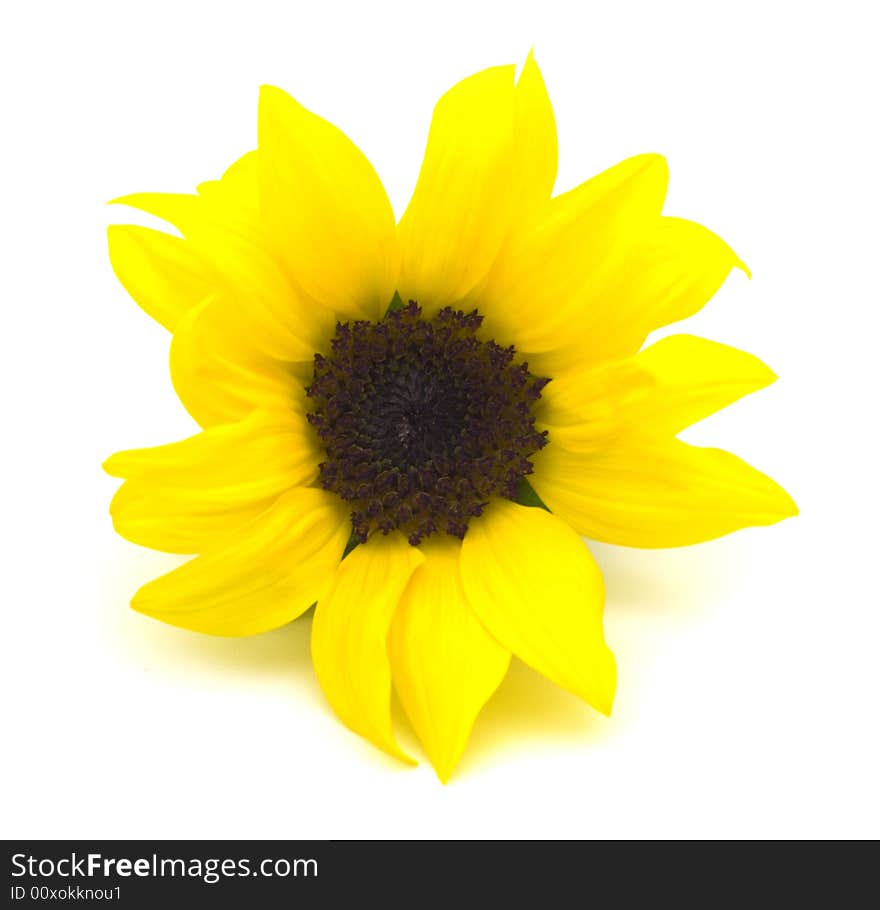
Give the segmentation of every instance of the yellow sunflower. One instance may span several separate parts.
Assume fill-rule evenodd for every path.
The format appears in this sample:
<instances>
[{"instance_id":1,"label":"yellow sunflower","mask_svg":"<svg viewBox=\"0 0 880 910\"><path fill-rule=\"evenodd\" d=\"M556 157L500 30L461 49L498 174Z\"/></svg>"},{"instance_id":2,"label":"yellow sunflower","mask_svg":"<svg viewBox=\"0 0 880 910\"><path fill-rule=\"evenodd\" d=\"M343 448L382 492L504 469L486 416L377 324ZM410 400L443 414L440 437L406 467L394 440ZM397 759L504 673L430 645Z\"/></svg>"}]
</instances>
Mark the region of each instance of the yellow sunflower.
<instances>
[{"instance_id":1,"label":"yellow sunflower","mask_svg":"<svg viewBox=\"0 0 880 910\"><path fill-rule=\"evenodd\" d=\"M616 664L603 636L603 582L582 536L631 547L687 545L796 514L794 502L776 483L727 452L691 446L675 438L683 428L774 380L773 373L752 355L689 335L670 336L640 351L649 332L697 312L741 261L725 242L696 223L661 215L667 181L666 162L657 154L633 157L564 194L552 197L558 157L554 116L538 67L530 55L517 80L514 65L487 69L457 84L436 104L418 184L399 223L371 163L343 133L273 86L261 90L257 148L195 194L141 193L115 200L160 217L183 236L127 225L109 227L110 259L120 281L144 310L171 331L170 367L175 390L203 431L170 445L117 453L104 466L123 482L110 507L117 531L140 545L197 557L137 591L133 608L172 625L217 635L249 635L287 624L313 606L312 655L318 679L334 711L350 728L390 754L407 759L395 740L390 711L392 685L440 778L446 780L459 759L477 715L504 677L512 654L607 715L615 694Z\"/></svg>"}]
</instances>

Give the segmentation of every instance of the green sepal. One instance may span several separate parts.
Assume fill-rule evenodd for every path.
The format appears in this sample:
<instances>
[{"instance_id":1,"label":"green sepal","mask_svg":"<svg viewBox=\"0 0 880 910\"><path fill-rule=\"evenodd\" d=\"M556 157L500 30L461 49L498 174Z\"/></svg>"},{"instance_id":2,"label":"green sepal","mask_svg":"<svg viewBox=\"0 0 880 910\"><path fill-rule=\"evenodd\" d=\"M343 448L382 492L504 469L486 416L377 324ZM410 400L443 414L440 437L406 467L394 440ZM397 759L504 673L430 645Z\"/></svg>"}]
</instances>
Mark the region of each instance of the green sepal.
<instances>
[{"instance_id":1,"label":"green sepal","mask_svg":"<svg viewBox=\"0 0 880 910\"><path fill-rule=\"evenodd\" d=\"M344 559L359 545L360 541L356 537L353 531L347 543L341 558Z\"/></svg>"},{"instance_id":2,"label":"green sepal","mask_svg":"<svg viewBox=\"0 0 880 910\"><path fill-rule=\"evenodd\" d=\"M404 304L399 292L395 291L394 295L386 311L386 315L390 313L403 308Z\"/></svg>"},{"instance_id":3,"label":"green sepal","mask_svg":"<svg viewBox=\"0 0 880 910\"><path fill-rule=\"evenodd\" d=\"M520 479L516 493L513 501L525 506L541 508L549 512L550 510L547 505L543 502L534 489L525 477Z\"/></svg>"}]
</instances>

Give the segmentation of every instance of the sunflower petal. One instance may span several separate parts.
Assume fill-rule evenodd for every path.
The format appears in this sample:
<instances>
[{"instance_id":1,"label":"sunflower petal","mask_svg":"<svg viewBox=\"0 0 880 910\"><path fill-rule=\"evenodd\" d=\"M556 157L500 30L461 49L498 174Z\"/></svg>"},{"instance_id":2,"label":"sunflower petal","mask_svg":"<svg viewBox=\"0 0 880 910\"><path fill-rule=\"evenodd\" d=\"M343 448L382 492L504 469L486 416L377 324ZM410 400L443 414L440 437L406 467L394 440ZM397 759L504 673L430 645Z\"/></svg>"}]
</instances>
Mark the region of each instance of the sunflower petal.
<instances>
[{"instance_id":1,"label":"sunflower petal","mask_svg":"<svg viewBox=\"0 0 880 910\"><path fill-rule=\"evenodd\" d=\"M640 367L635 358L621 361L600 364L588 369L573 370L550 382L542 391L534 411L538 428L549 432L552 446L562 445L569 450L582 453L601 449L626 431L632 422L628 417L633 413L642 413L648 410L644 403L651 395L656 385L656 379L646 370Z\"/></svg>"},{"instance_id":2,"label":"sunflower petal","mask_svg":"<svg viewBox=\"0 0 880 910\"><path fill-rule=\"evenodd\" d=\"M582 540L561 520L542 509L526 507L502 500L492 502L481 519L472 521L462 544L461 565L462 581L467 598L479 619L501 644L552 681L574 693L605 714L610 714L616 683L615 659L606 645L602 628L604 592L601 574Z\"/></svg>"},{"instance_id":3,"label":"sunflower petal","mask_svg":"<svg viewBox=\"0 0 880 910\"><path fill-rule=\"evenodd\" d=\"M320 456L313 433L303 417L290 411L277 413L257 412L237 424L213 427L187 439L169 445L116 453L103 464L109 474L126 479L110 506L117 532L138 544L172 552L195 553L207 549L265 509L285 490L311 482L317 475Z\"/></svg>"},{"instance_id":4,"label":"sunflower petal","mask_svg":"<svg viewBox=\"0 0 880 910\"><path fill-rule=\"evenodd\" d=\"M204 182L197 187L200 198L214 210L227 213L227 218L237 215L237 220L251 225L261 225L259 203L259 160L257 150L252 150L239 158L227 169L219 180L211 180Z\"/></svg>"},{"instance_id":5,"label":"sunflower petal","mask_svg":"<svg viewBox=\"0 0 880 910\"><path fill-rule=\"evenodd\" d=\"M676 440L625 438L596 452L575 453L552 441L535 459L535 471L529 480L545 504L581 534L589 538L620 545L651 548L689 545L715 538L744 527L771 524L798 513L790 496L777 483L728 452L692 446Z\"/></svg>"},{"instance_id":6,"label":"sunflower petal","mask_svg":"<svg viewBox=\"0 0 880 910\"><path fill-rule=\"evenodd\" d=\"M172 332L185 313L204 299L212 290L210 275L204 262L183 239L148 228L129 225L110 225L108 229L108 242L111 265L119 281L139 306L149 315Z\"/></svg>"},{"instance_id":7,"label":"sunflower petal","mask_svg":"<svg viewBox=\"0 0 880 910\"><path fill-rule=\"evenodd\" d=\"M565 346L571 339L572 325L585 318L609 292L624 268L635 238L661 213L669 173L664 159L657 155L643 155L623 161L576 188L550 201L541 211L541 217L511 234L496 262L483 292L482 308L493 337L513 339L517 349L531 355Z\"/></svg>"},{"instance_id":8,"label":"sunflower petal","mask_svg":"<svg viewBox=\"0 0 880 910\"><path fill-rule=\"evenodd\" d=\"M459 566L461 545L450 538L438 541L430 541L422 547L427 560L413 574L392 622L389 645L394 684L406 712L441 780L447 781L464 749L477 715L505 676L511 654L489 635L468 606L460 580Z\"/></svg>"},{"instance_id":9,"label":"sunflower petal","mask_svg":"<svg viewBox=\"0 0 880 910\"><path fill-rule=\"evenodd\" d=\"M515 206L515 217L519 220L525 220L541 206L548 202L552 193L557 171L558 153L556 127L553 109L539 68L534 58L534 53L530 52L516 85L515 94L514 132L515 148L512 183L520 197Z\"/></svg>"},{"instance_id":10,"label":"sunflower petal","mask_svg":"<svg viewBox=\"0 0 880 910\"><path fill-rule=\"evenodd\" d=\"M272 506L243 528L233 541L196 558L139 589L132 602L133 609L170 624L195 631L224 636L251 635L284 625L304 612L323 595L331 581L351 530L347 514L337 498L319 489L295 488L280 496Z\"/></svg>"},{"instance_id":11,"label":"sunflower petal","mask_svg":"<svg viewBox=\"0 0 880 910\"><path fill-rule=\"evenodd\" d=\"M205 507L198 502L188 501L161 488L155 488L128 480L117 491L109 506L115 530L124 538L141 546L175 554L196 554L217 548L266 510L271 500L253 500L219 508L209 505Z\"/></svg>"},{"instance_id":12,"label":"sunflower petal","mask_svg":"<svg viewBox=\"0 0 880 910\"><path fill-rule=\"evenodd\" d=\"M196 194L153 192L141 192L115 198L109 203L115 205L124 205L152 215L165 221L179 230L185 236L203 216L201 201Z\"/></svg>"},{"instance_id":13,"label":"sunflower petal","mask_svg":"<svg viewBox=\"0 0 880 910\"><path fill-rule=\"evenodd\" d=\"M399 226L402 261L398 289L403 300L415 299L428 315L464 297L488 272L507 232L516 200L510 191L514 164L514 66L489 68L458 83L439 100L433 114L425 155L413 196ZM525 156L520 165L526 167Z\"/></svg>"},{"instance_id":14,"label":"sunflower petal","mask_svg":"<svg viewBox=\"0 0 880 910\"><path fill-rule=\"evenodd\" d=\"M632 358L601 363L589 369L572 370L547 385L536 408L536 417L542 429L547 429L554 445L579 453L596 451L615 439L638 436L657 436L666 439L744 396L775 381L775 374L753 355L719 343L688 335L677 335L664 338Z\"/></svg>"},{"instance_id":15,"label":"sunflower petal","mask_svg":"<svg viewBox=\"0 0 880 910\"><path fill-rule=\"evenodd\" d=\"M331 310L354 317L379 319L390 303L396 286L398 258L394 213L377 174L359 149L338 129L305 109L282 90L266 85L261 89L259 118L260 190L262 210L283 252L290 272L307 293Z\"/></svg>"},{"instance_id":16,"label":"sunflower petal","mask_svg":"<svg viewBox=\"0 0 880 910\"><path fill-rule=\"evenodd\" d=\"M147 193L134 194L114 200L165 219L184 233L185 239L171 238L181 250L202 266L205 287L199 301L209 295L225 297L240 315L239 336L246 327L245 337L253 339L262 351L280 359L306 359L328 339L332 331L333 315L307 296L289 277L260 220L257 195L251 199L248 194L255 193L255 165L238 163L238 169L248 172L249 179L225 177L202 187L203 196L181 194Z\"/></svg>"},{"instance_id":17,"label":"sunflower petal","mask_svg":"<svg viewBox=\"0 0 880 910\"><path fill-rule=\"evenodd\" d=\"M650 229L643 232L630 247L624 268L601 294L581 301L579 311L570 321L568 337L560 340L558 349L530 356L532 369L548 371L545 375L558 375L574 366L631 356L640 349L649 333L668 324L687 318L702 308L721 286L734 267L748 274L748 269L733 250L719 237L701 225L683 219L663 217L651 223Z\"/></svg>"},{"instance_id":18,"label":"sunflower petal","mask_svg":"<svg viewBox=\"0 0 880 910\"><path fill-rule=\"evenodd\" d=\"M337 569L331 589L318 603L312 625L312 657L318 680L336 714L351 729L391 755L411 762L397 744L392 730L390 711L391 677L386 642L393 615L411 575L424 558L416 548L410 546L402 535L395 533L386 537L372 538L352 551Z\"/></svg>"},{"instance_id":19,"label":"sunflower petal","mask_svg":"<svg viewBox=\"0 0 880 910\"><path fill-rule=\"evenodd\" d=\"M748 394L770 385L778 377L755 356L727 345L690 335L677 335L664 338L638 354L632 361L654 379L650 394L640 399L638 409L627 416L635 432L674 435L696 422L718 411Z\"/></svg>"},{"instance_id":20,"label":"sunflower petal","mask_svg":"<svg viewBox=\"0 0 880 910\"><path fill-rule=\"evenodd\" d=\"M220 179L207 181L199 185L197 194L163 193L148 192L131 194L114 199L111 203L126 205L151 214L168 222L188 237L204 223L209 222L245 236L262 235L259 207L257 152L251 151L240 158L229 167Z\"/></svg>"},{"instance_id":21,"label":"sunflower petal","mask_svg":"<svg viewBox=\"0 0 880 910\"><path fill-rule=\"evenodd\" d=\"M291 405L301 391L296 379L296 363L311 359L313 352L306 346L292 343L286 358L278 358L265 350L257 322L228 297L218 296L207 300L187 313L175 330L170 351L170 368L175 391L191 415L203 427L235 422L242 419L258 407L282 409Z\"/></svg>"}]
</instances>

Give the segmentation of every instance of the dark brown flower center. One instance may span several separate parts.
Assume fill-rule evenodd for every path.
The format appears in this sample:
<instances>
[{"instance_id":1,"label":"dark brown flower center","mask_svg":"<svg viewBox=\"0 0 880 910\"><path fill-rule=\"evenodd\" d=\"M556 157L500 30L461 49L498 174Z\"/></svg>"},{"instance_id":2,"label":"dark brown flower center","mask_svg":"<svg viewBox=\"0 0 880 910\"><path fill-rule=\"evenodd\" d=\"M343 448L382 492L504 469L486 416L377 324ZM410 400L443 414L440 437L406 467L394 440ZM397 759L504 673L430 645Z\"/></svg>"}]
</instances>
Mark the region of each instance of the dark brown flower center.
<instances>
[{"instance_id":1,"label":"dark brown flower center","mask_svg":"<svg viewBox=\"0 0 880 910\"><path fill-rule=\"evenodd\" d=\"M471 518L480 515L493 496L514 499L521 479L532 471L530 456L547 444L547 433L536 431L532 409L548 380L531 376L526 363L516 363L514 349L475 337L483 319L476 310L468 314L447 307L431 319L422 319L419 305L411 301L408 306L389 312L381 322L356 321L337 324L329 356L315 355L313 380L307 390L312 406L308 417L325 447L326 459L320 466L320 484L352 504L353 540L363 543L371 533L401 530L413 545L438 530L462 539Z\"/></svg>"}]
</instances>

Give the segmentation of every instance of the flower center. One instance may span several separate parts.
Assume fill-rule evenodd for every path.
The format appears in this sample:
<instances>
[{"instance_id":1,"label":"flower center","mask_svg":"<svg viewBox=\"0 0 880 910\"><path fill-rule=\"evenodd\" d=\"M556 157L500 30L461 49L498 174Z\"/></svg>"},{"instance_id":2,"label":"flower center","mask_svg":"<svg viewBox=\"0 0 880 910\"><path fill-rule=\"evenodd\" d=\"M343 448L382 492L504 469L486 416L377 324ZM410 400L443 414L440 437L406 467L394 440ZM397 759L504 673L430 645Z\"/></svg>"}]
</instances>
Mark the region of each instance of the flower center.
<instances>
[{"instance_id":1,"label":"flower center","mask_svg":"<svg viewBox=\"0 0 880 910\"><path fill-rule=\"evenodd\" d=\"M536 431L532 409L548 379L531 377L526 363L516 363L515 349L475 338L483 319L475 310L468 314L447 307L431 319L422 319L420 307L412 300L408 306L389 312L381 322L354 321L338 324L329 356L315 355L313 381L306 391L313 405L308 417L324 445L327 458L320 466L320 484L352 504L353 539L363 543L373 532L403 531L412 546L438 530L462 539L471 518L480 515L493 496L514 499L521 479L532 471L530 456L547 444L547 432Z\"/></svg>"}]
</instances>

